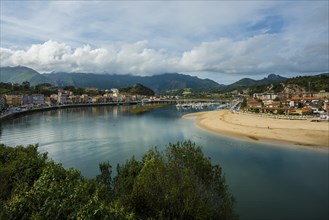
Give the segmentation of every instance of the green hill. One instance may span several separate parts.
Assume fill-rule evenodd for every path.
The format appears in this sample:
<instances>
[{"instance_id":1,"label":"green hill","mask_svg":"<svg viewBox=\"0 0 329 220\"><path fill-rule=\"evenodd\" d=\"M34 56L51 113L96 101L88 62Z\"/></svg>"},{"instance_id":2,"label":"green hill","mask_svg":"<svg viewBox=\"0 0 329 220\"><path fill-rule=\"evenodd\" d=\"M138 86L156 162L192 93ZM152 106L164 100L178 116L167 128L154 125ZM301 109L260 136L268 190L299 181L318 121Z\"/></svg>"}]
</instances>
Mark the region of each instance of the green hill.
<instances>
[{"instance_id":1,"label":"green hill","mask_svg":"<svg viewBox=\"0 0 329 220\"><path fill-rule=\"evenodd\" d=\"M127 75L107 74L81 73L76 73L56 72L48 74L41 74L31 68L20 66L15 67L0 67L0 82L21 83L27 80L32 85L44 83L49 83L55 86L72 86L84 88L89 87L95 87L99 89L122 88L130 87L139 83L144 85L157 93L168 90L189 88L193 89L210 88L220 87L220 84L208 79L202 79L188 75L173 73L165 73L160 75L148 76L140 76L125 74Z\"/></svg>"},{"instance_id":2,"label":"green hill","mask_svg":"<svg viewBox=\"0 0 329 220\"><path fill-rule=\"evenodd\" d=\"M241 91L245 89L249 88L253 86L262 85L266 85L272 83L276 83L284 81L288 79L279 75L271 74L266 77L260 80L256 80L248 78L244 78L236 82L229 85L224 86L217 88L211 89L212 92L216 92L221 93L231 92L236 90Z\"/></svg>"},{"instance_id":3,"label":"green hill","mask_svg":"<svg viewBox=\"0 0 329 220\"><path fill-rule=\"evenodd\" d=\"M135 94L149 96L154 96L154 91L149 88L144 86L141 84L137 83L136 85L132 87L122 88L118 89L120 90L120 93L129 94Z\"/></svg>"},{"instance_id":4,"label":"green hill","mask_svg":"<svg viewBox=\"0 0 329 220\"><path fill-rule=\"evenodd\" d=\"M19 84L25 81L29 81L31 85L34 85L44 83L51 83L51 80L43 75L32 69L27 67L19 66L15 66L17 67L0 67L0 80L1 82L10 83L19 83Z\"/></svg>"},{"instance_id":5,"label":"green hill","mask_svg":"<svg viewBox=\"0 0 329 220\"><path fill-rule=\"evenodd\" d=\"M287 79L287 80L280 82L271 83L260 85L255 85L250 87L250 93L256 93L269 91L278 92L307 92L309 91L314 92L318 92L321 90L329 91L329 73L323 73L325 74L321 74L313 76L299 76Z\"/></svg>"},{"instance_id":6,"label":"green hill","mask_svg":"<svg viewBox=\"0 0 329 220\"><path fill-rule=\"evenodd\" d=\"M212 80L206 79L201 79L197 77L193 77L189 75L180 74L176 73L167 73L159 75L149 76L120 75L112 74L114 75L106 74L78 73L66 73L63 72L59 73L53 73L45 75L52 80L56 86L63 86L72 85L78 87L96 87L100 89L119 88L123 88L127 87L132 86L138 83L142 84L151 89L157 93L164 91L175 89L179 89L190 88L194 89L207 88L212 88L217 87L220 85Z\"/></svg>"}]
</instances>

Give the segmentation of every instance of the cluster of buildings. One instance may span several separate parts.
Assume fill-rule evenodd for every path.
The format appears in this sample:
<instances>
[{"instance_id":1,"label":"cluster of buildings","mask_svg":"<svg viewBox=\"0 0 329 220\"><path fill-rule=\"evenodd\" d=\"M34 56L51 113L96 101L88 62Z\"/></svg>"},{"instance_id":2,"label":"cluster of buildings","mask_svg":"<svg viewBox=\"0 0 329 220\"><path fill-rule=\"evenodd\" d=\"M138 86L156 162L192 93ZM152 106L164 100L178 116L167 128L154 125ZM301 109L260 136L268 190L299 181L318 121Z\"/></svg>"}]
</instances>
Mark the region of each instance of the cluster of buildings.
<instances>
[{"instance_id":1,"label":"cluster of buildings","mask_svg":"<svg viewBox=\"0 0 329 220\"><path fill-rule=\"evenodd\" d=\"M245 111L265 113L279 114L292 115L316 115L327 114L329 111L329 92L321 91L316 93L313 92L295 93L290 94L286 93L257 93L253 94L253 96L248 98L246 104L244 108Z\"/></svg>"},{"instance_id":2,"label":"cluster of buildings","mask_svg":"<svg viewBox=\"0 0 329 220\"><path fill-rule=\"evenodd\" d=\"M178 97L167 96L163 96L159 97L155 96L149 97L141 95L120 94L118 89L112 88L114 89L104 91L106 92L102 95L97 95L93 96L86 94L79 95L75 95L72 91L67 90L59 89L57 94L51 94L50 96L46 96L42 94L22 95L0 95L0 112L8 107L13 107L23 109L29 109L62 105L79 104L95 104L117 102L126 102L141 101L145 100L150 101L156 101L166 99L173 99ZM87 88L86 91L87 92L93 91L94 92L98 90L95 88Z\"/></svg>"}]
</instances>

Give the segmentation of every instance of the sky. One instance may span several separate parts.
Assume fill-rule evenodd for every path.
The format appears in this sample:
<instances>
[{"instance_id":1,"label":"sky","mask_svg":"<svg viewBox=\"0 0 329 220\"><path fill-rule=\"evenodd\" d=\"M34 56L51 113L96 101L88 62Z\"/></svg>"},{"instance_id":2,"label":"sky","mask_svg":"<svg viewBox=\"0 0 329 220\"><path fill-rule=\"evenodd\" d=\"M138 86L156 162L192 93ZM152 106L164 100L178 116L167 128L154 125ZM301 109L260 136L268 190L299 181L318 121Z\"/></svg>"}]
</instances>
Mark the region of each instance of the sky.
<instances>
[{"instance_id":1,"label":"sky","mask_svg":"<svg viewBox=\"0 0 329 220\"><path fill-rule=\"evenodd\" d=\"M228 84L245 77L260 79L272 73L288 77L329 72L329 29L328 1L301 0L277 1L260 0L254 1L241 0L237 1L37 1L24 1L0 0L0 19L0 66L27 66L43 73L64 71L69 72L81 72L150 75L177 72L214 80L222 84Z\"/></svg>"}]
</instances>

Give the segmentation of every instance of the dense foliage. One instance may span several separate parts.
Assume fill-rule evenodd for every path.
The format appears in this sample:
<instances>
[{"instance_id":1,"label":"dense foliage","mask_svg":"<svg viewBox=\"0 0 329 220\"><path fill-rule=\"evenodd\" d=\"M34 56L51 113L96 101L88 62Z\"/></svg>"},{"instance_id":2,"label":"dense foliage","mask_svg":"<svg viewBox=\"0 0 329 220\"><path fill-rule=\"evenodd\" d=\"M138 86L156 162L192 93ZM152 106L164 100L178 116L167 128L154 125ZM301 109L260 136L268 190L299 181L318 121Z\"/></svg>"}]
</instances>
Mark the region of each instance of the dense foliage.
<instances>
[{"instance_id":1,"label":"dense foliage","mask_svg":"<svg viewBox=\"0 0 329 220\"><path fill-rule=\"evenodd\" d=\"M135 94L149 96L154 96L154 91L147 87L146 87L139 83L136 84L136 85L132 87L122 88L119 89L121 93L128 94Z\"/></svg>"},{"instance_id":2,"label":"dense foliage","mask_svg":"<svg viewBox=\"0 0 329 220\"><path fill-rule=\"evenodd\" d=\"M329 91L329 73L325 74L323 74L315 76L300 76L289 79L284 83L289 84L295 84L300 86L301 87L305 88L306 92L307 91L309 90L313 92L317 92L321 90Z\"/></svg>"},{"instance_id":3,"label":"dense foliage","mask_svg":"<svg viewBox=\"0 0 329 220\"><path fill-rule=\"evenodd\" d=\"M0 94L13 95L25 95L38 94L42 94L46 96L50 96L52 94L57 94L59 88L55 87L48 83L44 83L35 85L30 85L29 81L25 81L20 84L18 83L6 83L0 82ZM106 92L99 90L93 91L89 91L83 88L80 88L72 86L65 86L60 89L67 90L73 92L73 94L78 95L86 94L95 96L96 95L102 95Z\"/></svg>"},{"instance_id":4,"label":"dense foliage","mask_svg":"<svg viewBox=\"0 0 329 220\"><path fill-rule=\"evenodd\" d=\"M43 94L47 96L51 95L49 94L57 93L58 89L54 87L51 86L51 84L47 83L40 84L32 86L30 84L28 81L25 81L20 84L18 83L11 84L13 83L6 83L0 82L0 94L5 94L20 95Z\"/></svg>"},{"instance_id":5,"label":"dense foliage","mask_svg":"<svg viewBox=\"0 0 329 220\"><path fill-rule=\"evenodd\" d=\"M282 82L277 82L269 84L255 85L250 87L249 89L250 89L249 93L251 94L256 93L260 93L265 92L269 90L274 92L276 93L283 92L285 87L290 88L296 87L297 88L302 91L296 91L294 92L300 92L304 91L305 92L311 91L309 92L318 92L322 90L329 91L329 74L319 74L321 75L311 76L299 76L288 79Z\"/></svg>"},{"instance_id":6,"label":"dense foliage","mask_svg":"<svg viewBox=\"0 0 329 220\"><path fill-rule=\"evenodd\" d=\"M0 219L236 219L237 215L233 211L234 200L225 182L220 166L211 164L210 160L204 156L200 148L188 141L182 143L170 144L165 152L160 152L155 148L150 149L139 162L133 157L123 165L117 165L117 176L112 178L111 165L107 162L99 164L101 173L93 179L85 179L77 169L64 169L61 164L57 164L47 158L47 154L41 154L37 152L37 146L31 145L24 147L20 146L15 148L0 145L0 189L1 193L0 204Z\"/></svg>"}]
</instances>

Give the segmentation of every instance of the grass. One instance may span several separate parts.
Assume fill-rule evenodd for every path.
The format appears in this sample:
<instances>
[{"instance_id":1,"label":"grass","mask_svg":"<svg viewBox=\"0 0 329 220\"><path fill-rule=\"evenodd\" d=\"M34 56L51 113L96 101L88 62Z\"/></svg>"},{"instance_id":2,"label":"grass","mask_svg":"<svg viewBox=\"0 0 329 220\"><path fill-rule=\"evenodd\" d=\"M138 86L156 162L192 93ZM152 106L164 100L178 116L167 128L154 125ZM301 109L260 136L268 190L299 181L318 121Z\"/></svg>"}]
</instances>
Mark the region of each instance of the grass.
<instances>
[{"instance_id":1,"label":"grass","mask_svg":"<svg viewBox=\"0 0 329 220\"><path fill-rule=\"evenodd\" d=\"M139 114L150 111L154 109L160 108L168 106L168 104L157 104L153 105L140 105L135 108L131 108L129 111L132 113Z\"/></svg>"}]
</instances>

